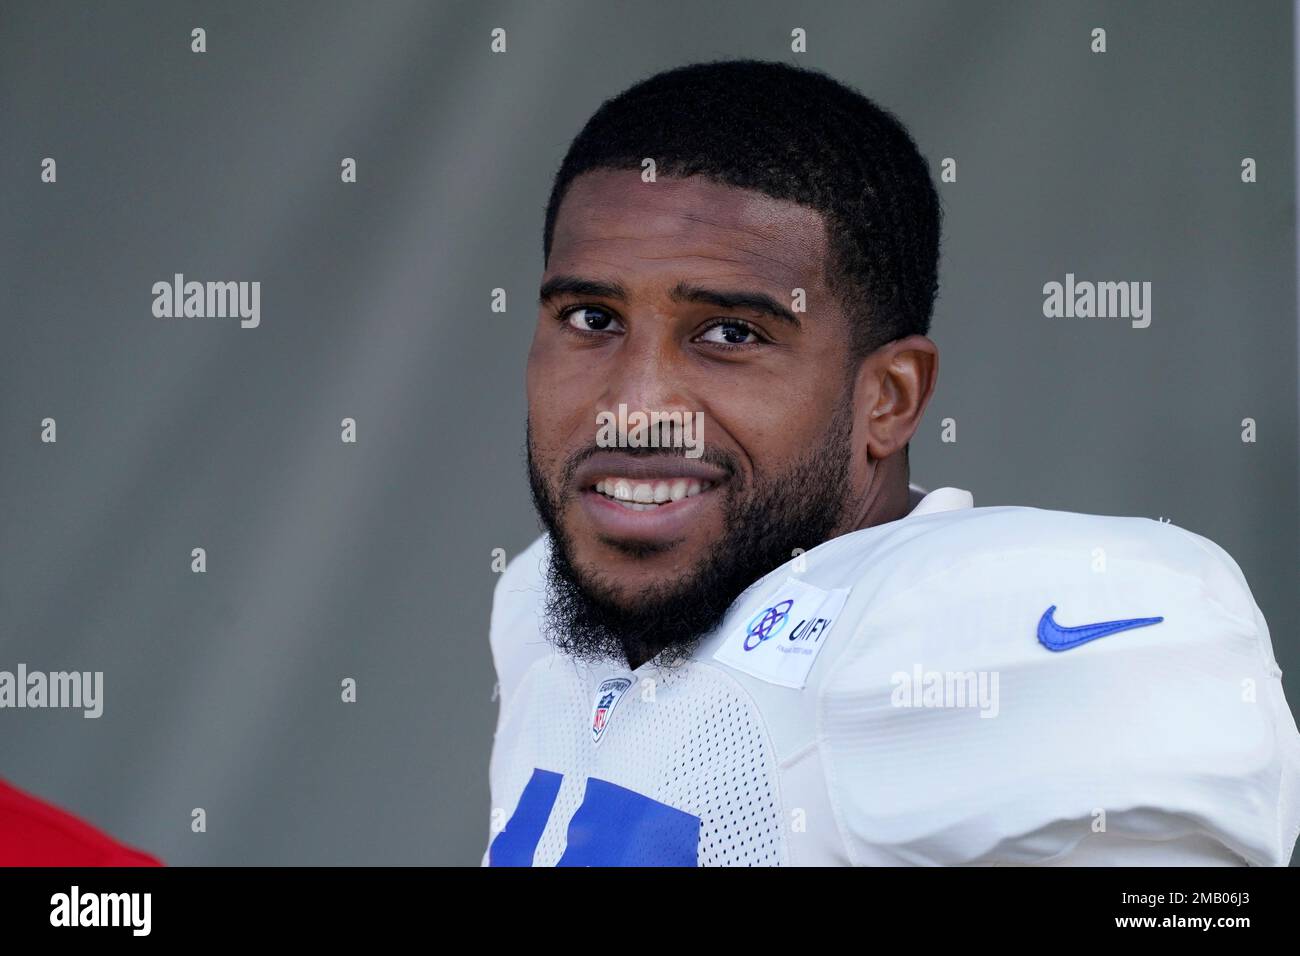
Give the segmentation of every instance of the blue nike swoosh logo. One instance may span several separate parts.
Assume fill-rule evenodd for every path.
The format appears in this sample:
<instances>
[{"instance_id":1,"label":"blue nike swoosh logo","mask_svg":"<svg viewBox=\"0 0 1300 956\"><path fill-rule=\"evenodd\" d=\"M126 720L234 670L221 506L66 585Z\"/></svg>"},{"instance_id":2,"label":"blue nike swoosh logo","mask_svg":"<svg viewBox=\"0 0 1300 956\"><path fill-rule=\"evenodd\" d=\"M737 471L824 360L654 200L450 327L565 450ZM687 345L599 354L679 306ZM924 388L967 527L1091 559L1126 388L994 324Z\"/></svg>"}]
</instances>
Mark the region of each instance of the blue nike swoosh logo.
<instances>
[{"instance_id":1,"label":"blue nike swoosh logo","mask_svg":"<svg viewBox=\"0 0 1300 956\"><path fill-rule=\"evenodd\" d=\"M1037 633L1039 642L1051 651L1064 651L1090 641L1122 631L1152 625L1163 621L1163 617L1157 617L1111 621L1083 625L1075 627L1062 627L1052 618L1057 606L1053 605L1044 612L1038 624Z\"/></svg>"}]
</instances>

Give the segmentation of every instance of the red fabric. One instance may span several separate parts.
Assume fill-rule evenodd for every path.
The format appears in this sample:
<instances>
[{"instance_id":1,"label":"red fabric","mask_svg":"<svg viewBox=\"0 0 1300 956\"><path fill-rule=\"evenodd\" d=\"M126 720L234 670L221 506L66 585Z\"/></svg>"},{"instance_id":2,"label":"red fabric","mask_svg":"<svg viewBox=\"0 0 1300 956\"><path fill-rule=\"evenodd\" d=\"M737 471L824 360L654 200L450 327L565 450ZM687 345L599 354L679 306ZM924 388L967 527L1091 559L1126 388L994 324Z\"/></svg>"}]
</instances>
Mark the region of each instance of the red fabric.
<instances>
[{"instance_id":1,"label":"red fabric","mask_svg":"<svg viewBox=\"0 0 1300 956\"><path fill-rule=\"evenodd\" d=\"M0 779L0 866L163 866L162 862L154 857L125 845L69 813L15 788Z\"/></svg>"}]
</instances>

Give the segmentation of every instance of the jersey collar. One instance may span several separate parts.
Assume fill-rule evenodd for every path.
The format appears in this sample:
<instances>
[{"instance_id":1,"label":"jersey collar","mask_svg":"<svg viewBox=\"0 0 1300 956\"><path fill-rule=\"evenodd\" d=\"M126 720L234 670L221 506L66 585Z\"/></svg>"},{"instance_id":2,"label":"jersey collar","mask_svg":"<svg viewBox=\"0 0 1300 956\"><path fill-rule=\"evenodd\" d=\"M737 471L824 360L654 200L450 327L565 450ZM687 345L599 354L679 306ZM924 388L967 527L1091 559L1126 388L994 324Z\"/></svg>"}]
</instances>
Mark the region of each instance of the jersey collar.
<instances>
[{"instance_id":1,"label":"jersey collar","mask_svg":"<svg viewBox=\"0 0 1300 956\"><path fill-rule=\"evenodd\" d=\"M911 509L906 517L915 517L929 514L973 508L973 495L968 491L951 487L942 487L929 492L917 485L911 484L909 488L909 503Z\"/></svg>"}]
</instances>

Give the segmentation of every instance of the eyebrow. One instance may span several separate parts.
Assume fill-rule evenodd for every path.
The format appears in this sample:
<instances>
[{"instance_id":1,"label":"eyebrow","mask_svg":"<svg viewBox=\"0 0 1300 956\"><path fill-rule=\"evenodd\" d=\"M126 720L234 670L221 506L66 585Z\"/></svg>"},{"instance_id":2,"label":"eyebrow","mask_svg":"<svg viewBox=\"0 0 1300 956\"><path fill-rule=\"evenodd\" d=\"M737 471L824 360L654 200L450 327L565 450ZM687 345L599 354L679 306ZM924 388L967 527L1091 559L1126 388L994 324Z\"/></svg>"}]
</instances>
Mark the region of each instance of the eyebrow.
<instances>
[{"instance_id":1,"label":"eyebrow","mask_svg":"<svg viewBox=\"0 0 1300 956\"><path fill-rule=\"evenodd\" d=\"M563 295L585 296L607 298L626 302L628 297L625 288L619 283L590 280L571 275L558 275L544 282L540 290L538 305L544 304L553 299Z\"/></svg>"},{"instance_id":2,"label":"eyebrow","mask_svg":"<svg viewBox=\"0 0 1300 956\"><path fill-rule=\"evenodd\" d=\"M770 316L797 329L802 327L798 318L775 298L765 293L753 291L726 291L703 288L683 281L674 286L669 297L674 301L712 305L723 309L747 310ZM539 305L563 295L602 297L625 303L628 299L626 288L620 283L586 279L572 275L557 275L546 281L540 289Z\"/></svg>"}]
</instances>

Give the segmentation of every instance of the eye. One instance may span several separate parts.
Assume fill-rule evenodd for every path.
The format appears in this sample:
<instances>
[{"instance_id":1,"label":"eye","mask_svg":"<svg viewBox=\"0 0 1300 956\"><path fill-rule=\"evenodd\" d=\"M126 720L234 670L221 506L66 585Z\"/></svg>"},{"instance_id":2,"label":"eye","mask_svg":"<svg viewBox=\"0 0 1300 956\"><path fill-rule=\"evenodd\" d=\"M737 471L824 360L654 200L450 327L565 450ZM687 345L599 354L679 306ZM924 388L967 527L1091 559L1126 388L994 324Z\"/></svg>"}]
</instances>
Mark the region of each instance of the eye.
<instances>
[{"instance_id":1,"label":"eye","mask_svg":"<svg viewBox=\"0 0 1300 956\"><path fill-rule=\"evenodd\" d=\"M584 306L578 306L564 312L561 317L569 327L580 332L595 332L614 331L620 328L611 313L598 307Z\"/></svg>"},{"instance_id":2,"label":"eye","mask_svg":"<svg viewBox=\"0 0 1300 956\"><path fill-rule=\"evenodd\" d=\"M740 320L723 320L705 330L698 340L728 346L740 346L758 344L764 341L757 329L748 323Z\"/></svg>"}]
</instances>

